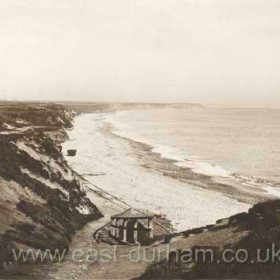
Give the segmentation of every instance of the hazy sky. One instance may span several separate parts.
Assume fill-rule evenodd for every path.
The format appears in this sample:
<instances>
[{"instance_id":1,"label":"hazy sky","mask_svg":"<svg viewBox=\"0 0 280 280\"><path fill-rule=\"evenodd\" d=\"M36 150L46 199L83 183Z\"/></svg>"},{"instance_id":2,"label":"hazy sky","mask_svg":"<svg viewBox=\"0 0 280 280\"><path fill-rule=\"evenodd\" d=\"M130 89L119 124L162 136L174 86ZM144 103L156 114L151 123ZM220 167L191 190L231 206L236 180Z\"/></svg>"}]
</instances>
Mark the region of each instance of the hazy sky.
<instances>
[{"instance_id":1,"label":"hazy sky","mask_svg":"<svg viewBox=\"0 0 280 280\"><path fill-rule=\"evenodd\" d=\"M225 102L235 100L239 103L248 102L270 106L280 106L280 0L275 0L0 0L0 99L39 99L150 101L188 101Z\"/></svg>"}]
</instances>

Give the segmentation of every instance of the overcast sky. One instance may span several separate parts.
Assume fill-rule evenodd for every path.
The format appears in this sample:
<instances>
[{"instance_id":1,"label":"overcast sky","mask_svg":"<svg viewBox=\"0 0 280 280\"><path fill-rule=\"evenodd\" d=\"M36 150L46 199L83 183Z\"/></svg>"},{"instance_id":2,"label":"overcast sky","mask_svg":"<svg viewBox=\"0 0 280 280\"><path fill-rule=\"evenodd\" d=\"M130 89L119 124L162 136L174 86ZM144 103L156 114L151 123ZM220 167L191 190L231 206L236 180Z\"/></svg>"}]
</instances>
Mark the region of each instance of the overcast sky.
<instances>
[{"instance_id":1,"label":"overcast sky","mask_svg":"<svg viewBox=\"0 0 280 280\"><path fill-rule=\"evenodd\" d=\"M274 0L0 0L0 99L90 100L147 101L190 101L251 103L268 106L280 106L280 0Z\"/></svg>"}]
</instances>

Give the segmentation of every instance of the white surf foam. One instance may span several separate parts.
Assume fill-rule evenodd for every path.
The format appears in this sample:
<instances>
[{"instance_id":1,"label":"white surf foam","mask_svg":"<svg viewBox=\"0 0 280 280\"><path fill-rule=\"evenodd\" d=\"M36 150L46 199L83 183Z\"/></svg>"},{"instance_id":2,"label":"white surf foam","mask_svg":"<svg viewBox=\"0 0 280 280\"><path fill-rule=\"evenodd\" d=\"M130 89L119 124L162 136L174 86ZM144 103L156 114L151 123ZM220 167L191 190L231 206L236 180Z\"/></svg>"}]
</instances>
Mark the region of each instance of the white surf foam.
<instances>
[{"instance_id":1,"label":"white surf foam","mask_svg":"<svg viewBox=\"0 0 280 280\"><path fill-rule=\"evenodd\" d=\"M175 165L182 167L190 168L193 172L206 175L213 176L221 176L226 177L230 176L230 172L226 170L220 166L211 164L207 162L200 160L198 156L190 156L180 149L164 145L159 145L155 143L149 139L141 138L134 135L129 126L126 125L115 120L113 115L109 116L111 117L106 117L106 119L109 123L115 127L114 133L122 137L128 138L128 139L146 144L153 147L152 152L160 154L162 158L173 160ZM123 112L118 112L117 115L123 115Z\"/></svg>"},{"instance_id":2,"label":"white surf foam","mask_svg":"<svg viewBox=\"0 0 280 280\"><path fill-rule=\"evenodd\" d=\"M243 176L235 174L221 166L217 164L201 160L198 155L190 155L185 151L179 148L165 145L160 145L149 138L140 137L131 126L124 122L120 122L119 119L124 116L128 112L118 112L115 114L107 115L103 115L108 123L110 123L114 128L114 132L115 134L128 139L146 144L153 147L151 152L159 154L163 158L173 160L175 165L180 167L187 168L191 169L193 172L214 177L220 177L229 178L236 181L245 186L247 185L250 187L254 186L264 190L271 195L278 197L277 187L276 189L272 186L276 183L270 180L261 178L255 178L251 176Z\"/></svg>"}]
</instances>

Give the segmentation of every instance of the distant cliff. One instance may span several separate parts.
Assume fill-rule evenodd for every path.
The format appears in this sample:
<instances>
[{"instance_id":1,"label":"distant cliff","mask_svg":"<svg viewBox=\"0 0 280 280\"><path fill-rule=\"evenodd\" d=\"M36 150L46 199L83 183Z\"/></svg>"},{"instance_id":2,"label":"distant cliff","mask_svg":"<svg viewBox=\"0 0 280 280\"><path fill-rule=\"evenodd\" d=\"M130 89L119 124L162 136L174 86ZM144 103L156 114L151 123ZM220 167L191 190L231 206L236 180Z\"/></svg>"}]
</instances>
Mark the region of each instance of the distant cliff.
<instances>
[{"instance_id":1,"label":"distant cliff","mask_svg":"<svg viewBox=\"0 0 280 280\"><path fill-rule=\"evenodd\" d=\"M0 265L12 261L12 249L29 248L60 250L67 249L72 235L89 221L99 219L102 215L93 203L88 199L79 182L78 178L68 165L60 150L59 144L67 137L66 130L72 126L72 115L63 106L48 104L0 103L0 187L1 191L0 200Z\"/></svg>"},{"instance_id":2,"label":"distant cliff","mask_svg":"<svg viewBox=\"0 0 280 280\"><path fill-rule=\"evenodd\" d=\"M174 108L189 109L194 108L198 108L202 109L203 107L202 105L195 103L152 103L122 102L83 102L65 102L61 104L70 110L73 110L78 113L104 112L112 112L126 110L134 110L153 109Z\"/></svg>"}]
</instances>

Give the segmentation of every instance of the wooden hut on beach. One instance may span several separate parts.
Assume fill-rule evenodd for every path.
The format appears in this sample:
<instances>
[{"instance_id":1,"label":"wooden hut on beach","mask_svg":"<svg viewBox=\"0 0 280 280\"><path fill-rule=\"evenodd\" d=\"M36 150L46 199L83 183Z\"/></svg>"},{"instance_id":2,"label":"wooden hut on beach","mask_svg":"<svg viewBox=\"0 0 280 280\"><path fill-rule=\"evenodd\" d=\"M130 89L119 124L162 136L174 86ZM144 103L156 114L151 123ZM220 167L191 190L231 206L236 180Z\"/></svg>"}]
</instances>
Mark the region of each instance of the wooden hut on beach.
<instances>
[{"instance_id":1,"label":"wooden hut on beach","mask_svg":"<svg viewBox=\"0 0 280 280\"><path fill-rule=\"evenodd\" d=\"M93 233L93 238L98 242L104 242L111 245L149 245L156 241L164 241L166 237L172 234L173 230L168 220L161 216L150 213L145 213L136 209L130 208L125 211L115 215L111 216L110 221L98 229Z\"/></svg>"},{"instance_id":2,"label":"wooden hut on beach","mask_svg":"<svg viewBox=\"0 0 280 280\"><path fill-rule=\"evenodd\" d=\"M123 242L131 244L140 244L145 245L150 243L153 239L153 215L143 214L142 215L139 211L135 211L131 209L129 209L124 212L111 217L110 228L110 235Z\"/></svg>"}]
</instances>

